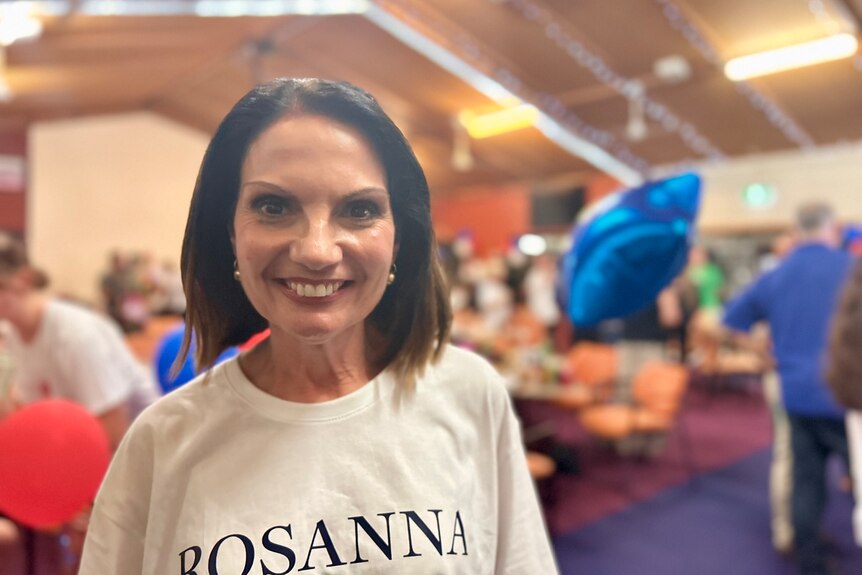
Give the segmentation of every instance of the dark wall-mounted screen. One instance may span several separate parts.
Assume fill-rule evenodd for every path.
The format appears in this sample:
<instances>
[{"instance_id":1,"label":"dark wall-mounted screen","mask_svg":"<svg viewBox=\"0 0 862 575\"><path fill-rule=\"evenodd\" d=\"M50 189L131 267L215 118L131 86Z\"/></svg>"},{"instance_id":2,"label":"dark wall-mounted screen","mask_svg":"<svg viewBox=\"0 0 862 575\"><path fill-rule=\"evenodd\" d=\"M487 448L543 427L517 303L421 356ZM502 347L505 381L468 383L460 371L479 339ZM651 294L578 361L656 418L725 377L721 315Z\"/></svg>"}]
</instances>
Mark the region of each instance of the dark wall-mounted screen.
<instances>
[{"instance_id":1,"label":"dark wall-mounted screen","mask_svg":"<svg viewBox=\"0 0 862 575\"><path fill-rule=\"evenodd\" d=\"M573 223L577 214L584 206L585 189L581 187L576 187L561 193L534 193L531 197L531 223L534 228L568 226Z\"/></svg>"}]
</instances>

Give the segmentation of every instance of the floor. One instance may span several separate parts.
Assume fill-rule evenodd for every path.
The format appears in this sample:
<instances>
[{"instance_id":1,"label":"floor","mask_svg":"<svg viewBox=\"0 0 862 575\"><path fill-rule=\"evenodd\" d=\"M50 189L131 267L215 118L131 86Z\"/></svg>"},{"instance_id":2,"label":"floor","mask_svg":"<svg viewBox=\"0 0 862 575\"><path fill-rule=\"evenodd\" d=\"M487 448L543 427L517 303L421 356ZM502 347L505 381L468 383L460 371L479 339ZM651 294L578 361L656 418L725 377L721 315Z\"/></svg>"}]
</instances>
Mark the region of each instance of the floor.
<instances>
[{"instance_id":1,"label":"floor","mask_svg":"<svg viewBox=\"0 0 862 575\"><path fill-rule=\"evenodd\" d=\"M562 574L614 575L713 575L789 575L794 573L792 563L772 550L769 526L768 481L771 429L768 412L757 389L747 388L741 392L710 393L698 388L689 393L686 407L664 452L656 458L643 460L622 459L583 433L571 414L538 402L518 402L517 407L526 427L538 421L552 420L556 431L557 457L573 472L559 473L540 489L545 498L546 515ZM830 468L830 501L824 532L832 544L831 555L840 572L850 575L862 574L862 549L853 544L851 524L852 496L839 488L843 467L836 460Z\"/></svg>"}]
</instances>

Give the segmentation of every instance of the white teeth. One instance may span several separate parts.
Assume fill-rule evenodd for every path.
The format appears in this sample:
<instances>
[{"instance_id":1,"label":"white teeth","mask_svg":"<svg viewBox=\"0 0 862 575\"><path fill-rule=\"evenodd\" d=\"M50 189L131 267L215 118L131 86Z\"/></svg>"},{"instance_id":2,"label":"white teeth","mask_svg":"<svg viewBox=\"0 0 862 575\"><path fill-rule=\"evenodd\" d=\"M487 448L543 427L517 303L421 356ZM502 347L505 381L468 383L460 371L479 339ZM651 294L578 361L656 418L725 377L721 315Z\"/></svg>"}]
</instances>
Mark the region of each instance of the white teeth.
<instances>
[{"instance_id":1,"label":"white teeth","mask_svg":"<svg viewBox=\"0 0 862 575\"><path fill-rule=\"evenodd\" d=\"M296 282L287 282L288 287L302 297L323 297L331 295L337 291L342 287L344 282L338 282L322 284L304 284Z\"/></svg>"}]
</instances>

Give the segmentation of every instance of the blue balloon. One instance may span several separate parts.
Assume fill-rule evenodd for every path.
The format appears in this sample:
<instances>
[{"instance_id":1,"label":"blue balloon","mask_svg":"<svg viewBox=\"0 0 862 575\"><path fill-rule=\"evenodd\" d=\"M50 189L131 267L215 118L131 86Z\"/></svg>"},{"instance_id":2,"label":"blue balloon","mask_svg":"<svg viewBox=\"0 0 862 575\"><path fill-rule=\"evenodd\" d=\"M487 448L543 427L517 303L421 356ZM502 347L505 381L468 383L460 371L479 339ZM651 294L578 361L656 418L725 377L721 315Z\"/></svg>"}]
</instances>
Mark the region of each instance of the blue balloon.
<instances>
[{"instance_id":1,"label":"blue balloon","mask_svg":"<svg viewBox=\"0 0 862 575\"><path fill-rule=\"evenodd\" d=\"M616 193L602 200L580 218L572 233L572 247L560 258L557 289L559 303L576 326L590 326L607 319L627 316L653 302L657 296L685 267L694 234L694 225L700 205L701 180L695 173L685 173L674 177L646 183L638 187Z\"/></svg>"},{"instance_id":2,"label":"blue balloon","mask_svg":"<svg viewBox=\"0 0 862 575\"><path fill-rule=\"evenodd\" d=\"M179 353L186 326L182 324L166 333L158 343L155 359L155 364L158 381L164 393L168 393L188 382L202 372L195 370L193 359L195 348L193 338L189 354L175 377L171 377L171 370L174 362ZM216 364L235 356L240 352L237 347L231 347L224 351L217 359Z\"/></svg>"}]
</instances>

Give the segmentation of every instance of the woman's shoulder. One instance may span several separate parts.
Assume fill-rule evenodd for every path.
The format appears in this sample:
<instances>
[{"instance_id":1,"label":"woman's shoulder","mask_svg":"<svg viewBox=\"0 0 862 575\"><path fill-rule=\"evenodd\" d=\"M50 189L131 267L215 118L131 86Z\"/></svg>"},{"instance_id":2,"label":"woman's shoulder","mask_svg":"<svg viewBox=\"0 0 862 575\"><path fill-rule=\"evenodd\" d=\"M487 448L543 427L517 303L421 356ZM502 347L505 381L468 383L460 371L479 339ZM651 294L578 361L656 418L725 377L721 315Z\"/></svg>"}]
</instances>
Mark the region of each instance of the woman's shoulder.
<instances>
[{"instance_id":1,"label":"woman's shoulder","mask_svg":"<svg viewBox=\"0 0 862 575\"><path fill-rule=\"evenodd\" d=\"M213 415L217 408L217 404L222 401L227 386L226 379L226 371L230 362L235 362L237 358L231 358L194 378L180 387L159 398L143 410L133 423L133 427L155 430L159 434L173 435L185 431L203 418L206 414Z\"/></svg>"},{"instance_id":2,"label":"woman's shoulder","mask_svg":"<svg viewBox=\"0 0 862 575\"><path fill-rule=\"evenodd\" d=\"M499 374L490 362L484 357L473 351L451 344L447 344L438 361L434 366L438 372L460 376L469 375L474 375L482 377L499 378Z\"/></svg>"},{"instance_id":3,"label":"woman's shoulder","mask_svg":"<svg viewBox=\"0 0 862 575\"><path fill-rule=\"evenodd\" d=\"M461 393L470 393L489 394L499 396L506 396L506 390L502 376L486 358L472 351L449 344L443 351L438 361L431 366L429 377L436 385L445 387Z\"/></svg>"}]
</instances>

